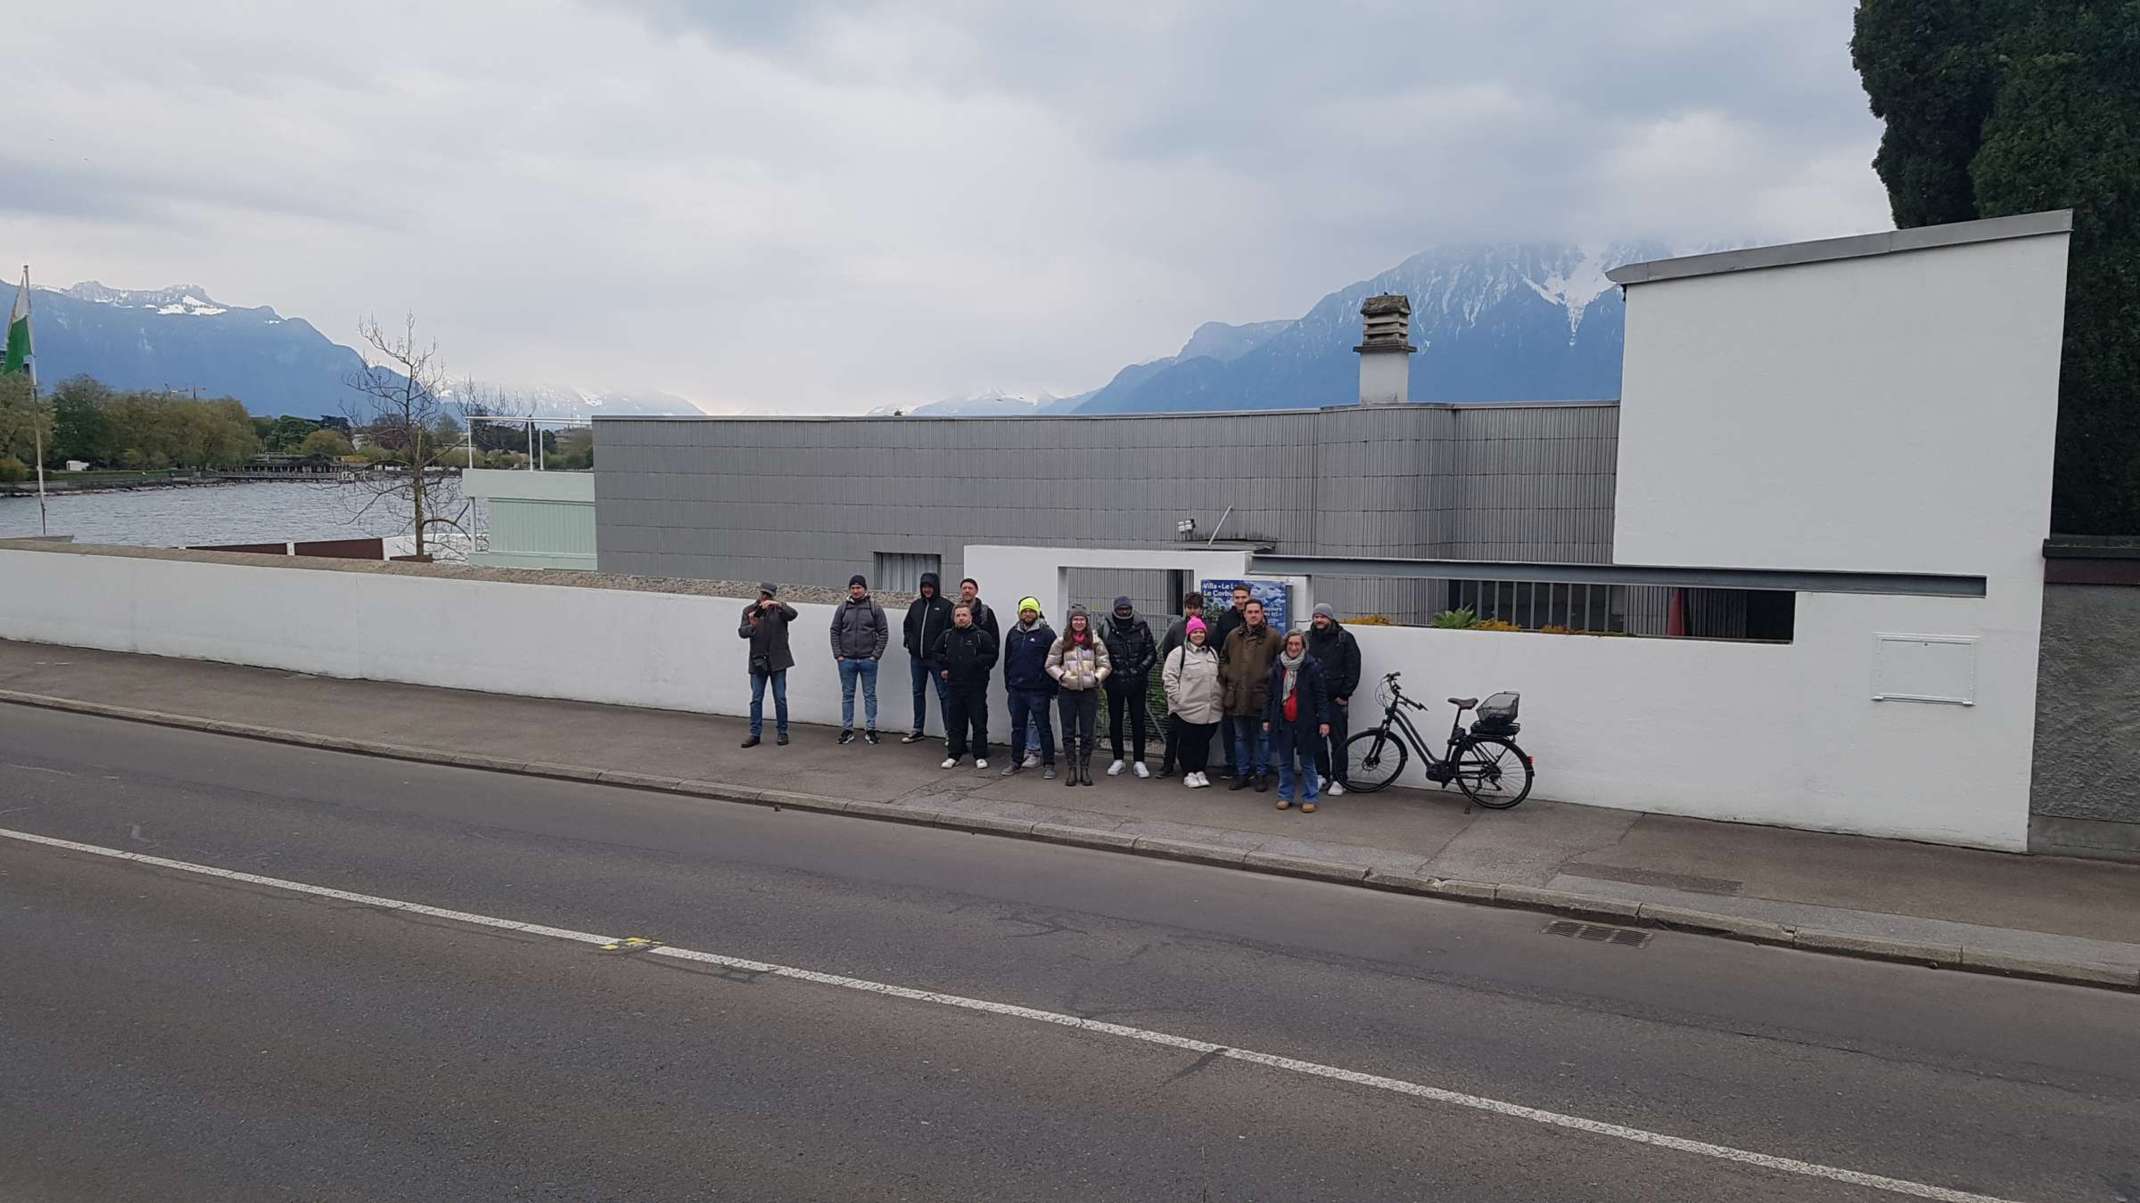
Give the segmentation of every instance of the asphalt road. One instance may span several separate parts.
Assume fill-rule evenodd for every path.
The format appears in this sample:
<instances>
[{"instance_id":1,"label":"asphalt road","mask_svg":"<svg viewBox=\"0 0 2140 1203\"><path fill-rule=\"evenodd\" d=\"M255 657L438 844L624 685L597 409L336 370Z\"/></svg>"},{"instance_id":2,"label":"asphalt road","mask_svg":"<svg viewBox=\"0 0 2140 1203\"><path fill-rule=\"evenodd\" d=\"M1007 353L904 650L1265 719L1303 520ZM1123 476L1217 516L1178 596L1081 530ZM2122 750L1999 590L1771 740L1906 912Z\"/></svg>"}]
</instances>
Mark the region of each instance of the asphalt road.
<instances>
[{"instance_id":1,"label":"asphalt road","mask_svg":"<svg viewBox=\"0 0 2140 1203\"><path fill-rule=\"evenodd\" d=\"M1457 1092L1430 1097L1055 1023L429 917L0 838L0 1199L83 1199L1887 1199L1907 1194L1647 1141L1655 1133L1916 1184L2009 1200L2140 1200L2140 997L1811 955L1665 932L1637 948L1544 934L1545 917L1021 841L358 758L0 705L0 828L527 923L614 935L1107 1022ZM1623 1128L1582 1131L1476 1106L1483 1098Z\"/></svg>"}]
</instances>

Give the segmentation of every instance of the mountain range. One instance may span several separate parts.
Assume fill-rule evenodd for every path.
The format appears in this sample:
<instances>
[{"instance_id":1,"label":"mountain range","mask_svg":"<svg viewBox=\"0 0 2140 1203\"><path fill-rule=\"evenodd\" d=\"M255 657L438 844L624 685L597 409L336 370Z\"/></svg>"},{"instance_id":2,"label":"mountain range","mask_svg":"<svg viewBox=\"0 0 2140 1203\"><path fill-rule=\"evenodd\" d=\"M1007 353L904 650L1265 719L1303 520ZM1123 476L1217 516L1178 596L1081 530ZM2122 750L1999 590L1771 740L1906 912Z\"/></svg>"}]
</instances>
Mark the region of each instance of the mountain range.
<instances>
[{"instance_id":1,"label":"mountain range","mask_svg":"<svg viewBox=\"0 0 2140 1203\"><path fill-rule=\"evenodd\" d=\"M1426 402L1499 402L1617 398L1624 327L1624 300L1604 274L1613 266L1674 255L1673 248L1657 242L1590 244L1539 242L1453 245L1422 251L1389 270L1326 295L1298 319L1234 325L1207 321L1175 355L1127 366L1100 388L1069 398L1022 398L1004 395L920 405L906 412L932 416L1050 412L1115 413L1301 408L1353 403L1357 397L1360 303L1372 294L1402 293L1412 301L1412 400Z\"/></svg>"},{"instance_id":2,"label":"mountain range","mask_svg":"<svg viewBox=\"0 0 2140 1203\"><path fill-rule=\"evenodd\" d=\"M49 385L85 373L118 390L161 390L240 399L254 414L311 417L339 414L357 398L345 383L364 366L356 350L332 341L302 318L284 317L271 308L228 306L215 301L205 289L190 284L152 290L125 290L87 281L63 290L32 289L34 337L39 378ZM683 398L652 391L598 392L544 385L521 387L483 385L478 388L498 410L549 417L584 417L593 413L696 414L699 408ZM450 390L443 394L450 405L456 402Z\"/></svg>"},{"instance_id":3,"label":"mountain range","mask_svg":"<svg viewBox=\"0 0 2140 1203\"><path fill-rule=\"evenodd\" d=\"M1297 319L1199 325L1176 354L1125 366L1102 386L1069 397L1012 395L1001 392L873 411L934 416L992 416L1074 412L1093 414L1319 407L1356 401L1360 303L1371 294L1404 293L1412 305L1412 400L1484 403L1618 397L1625 304L1604 272L1621 264L1686 253L1656 242L1587 243L1532 241L1449 245L1422 251L1383 273L1327 294ZM92 283L34 293L39 374L47 383L86 372L119 389L162 389L238 398L257 414L338 414L353 397L344 382L363 364L356 351L332 341L301 318L285 318L272 309L225 306L194 285L133 292ZM483 384L476 389L494 411L567 418L609 414L697 414L700 408L682 397L648 390L597 392L553 386L511 387Z\"/></svg>"}]
</instances>

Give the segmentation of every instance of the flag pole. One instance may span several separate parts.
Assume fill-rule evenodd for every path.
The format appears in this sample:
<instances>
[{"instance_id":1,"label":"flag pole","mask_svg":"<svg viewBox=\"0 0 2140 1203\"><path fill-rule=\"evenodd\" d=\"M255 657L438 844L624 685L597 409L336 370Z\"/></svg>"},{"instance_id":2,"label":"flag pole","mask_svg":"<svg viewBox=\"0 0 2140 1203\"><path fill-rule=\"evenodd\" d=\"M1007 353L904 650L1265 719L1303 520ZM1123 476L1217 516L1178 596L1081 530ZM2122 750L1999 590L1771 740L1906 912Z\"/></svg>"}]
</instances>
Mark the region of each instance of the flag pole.
<instances>
[{"instance_id":1,"label":"flag pole","mask_svg":"<svg viewBox=\"0 0 2140 1203\"><path fill-rule=\"evenodd\" d=\"M27 365L29 374L34 453L40 511L40 535L49 535L45 474L43 463L41 418L33 342L32 351ZM27 291L30 277L29 266L24 264L24 287Z\"/></svg>"}]
</instances>

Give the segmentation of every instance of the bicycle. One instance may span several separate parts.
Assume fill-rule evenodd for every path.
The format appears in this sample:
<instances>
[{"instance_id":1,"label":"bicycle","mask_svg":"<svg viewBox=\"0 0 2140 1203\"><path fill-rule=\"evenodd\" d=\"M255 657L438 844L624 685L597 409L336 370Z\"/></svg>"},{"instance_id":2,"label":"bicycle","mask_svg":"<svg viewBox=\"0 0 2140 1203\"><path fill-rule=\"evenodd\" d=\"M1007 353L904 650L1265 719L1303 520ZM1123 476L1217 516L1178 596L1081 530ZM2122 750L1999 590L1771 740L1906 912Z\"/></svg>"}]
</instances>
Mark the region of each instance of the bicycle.
<instances>
[{"instance_id":1,"label":"bicycle","mask_svg":"<svg viewBox=\"0 0 2140 1203\"><path fill-rule=\"evenodd\" d=\"M1415 747L1424 760L1426 778L1445 787L1453 781L1472 802L1486 809L1506 810L1527 798L1534 778L1534 759L1518 747L1512 738L1521 728L1515 721L1520 695L1513 693L1492 694L1483 706L1477 698L1448 698L1457 709L1444 755L1436 756L1404 711L1426 711L1426 705L1405 696L1397 680L1402 674L1391 671L1382 678L1381 700L1386 704L1380 725L1349 738L1345 746L1349 776L1344 783L1348 792L1373 793L1388 787L1402 774ZM1463 729L1463 713L1477 707L1482 719L1468 732Z\"/></svg>"}]
</instances>

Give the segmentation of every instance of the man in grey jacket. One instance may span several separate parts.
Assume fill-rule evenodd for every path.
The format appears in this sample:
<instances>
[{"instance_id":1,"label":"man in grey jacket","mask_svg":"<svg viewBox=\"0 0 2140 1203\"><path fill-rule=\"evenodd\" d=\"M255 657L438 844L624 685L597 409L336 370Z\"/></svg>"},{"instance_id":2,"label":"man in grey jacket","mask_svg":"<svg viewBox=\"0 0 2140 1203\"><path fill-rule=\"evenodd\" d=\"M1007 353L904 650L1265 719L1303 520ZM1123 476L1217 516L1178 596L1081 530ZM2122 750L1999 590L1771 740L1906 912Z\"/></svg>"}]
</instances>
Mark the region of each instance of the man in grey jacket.
<instances>
[{"instance_id":1,"label":"man in grey jacket","mask_svg":"<svg viewBox=\"0 0 2140 1203\"><path fill-rule=\"evenodd\" d=\"M884 611L869 594L865 576L858 573L849 578L850 598L834 612L830 625L831 648L838 667L842 691L842 728L837 742L845 746L855 739L853 725L855 692L859 681L864 695L866 727L863 737L870 745L878 744L876 687L879 662L888 643L889 627Z\"/></svg>"}]
</instances>

